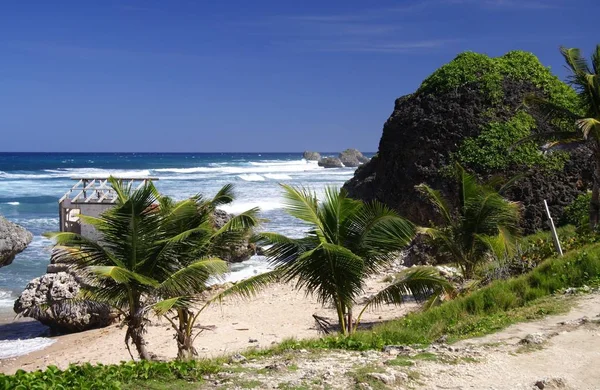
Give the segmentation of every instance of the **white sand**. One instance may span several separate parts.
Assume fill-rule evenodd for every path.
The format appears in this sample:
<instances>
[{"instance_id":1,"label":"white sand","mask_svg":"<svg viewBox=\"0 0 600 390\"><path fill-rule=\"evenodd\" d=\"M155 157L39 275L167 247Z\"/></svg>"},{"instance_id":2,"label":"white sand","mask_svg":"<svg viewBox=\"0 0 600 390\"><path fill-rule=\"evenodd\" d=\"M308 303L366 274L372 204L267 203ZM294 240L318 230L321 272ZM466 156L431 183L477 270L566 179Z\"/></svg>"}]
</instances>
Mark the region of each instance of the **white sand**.
<instances>
[{"instance_id":1,"label":"white sand","mask_svg":"<svg viewBox=\"0 0 600 390\"><path fill-rule=\"evenodd\" d=\"M332 318L336 317L334 310L322 307L314 298L308 297L286 285L273 285L251 300L247 301L233 300L207 308L201 316L199 321L201 326L215 326L214 330L206 330L195 340L195 346L202 357L212 357L244 350L253 346L268 347L287 338L310 338L319 336L312 315L316 314ZM125 329L115 325L101 329L55 337L56 342L45 349L15 358L0 360L0 372L12 373L21 368L27 370L43 369L49 365L65 368L71 363L81 363L85 362L109 364L131 359L124 344ZM166 321L153 318L147 334L148 350L162 359L175 359L177 350L171 327ZM363 317L363 323L387 320L398 317L415 308L416 304L407 304L402 306L387 306L379 309L375 312L367 312ZM380 277L370 281L365 295L373 294L385 286ZM256 339L259 343L249 343L249 339Z\"/></svg>"}]
</instances>

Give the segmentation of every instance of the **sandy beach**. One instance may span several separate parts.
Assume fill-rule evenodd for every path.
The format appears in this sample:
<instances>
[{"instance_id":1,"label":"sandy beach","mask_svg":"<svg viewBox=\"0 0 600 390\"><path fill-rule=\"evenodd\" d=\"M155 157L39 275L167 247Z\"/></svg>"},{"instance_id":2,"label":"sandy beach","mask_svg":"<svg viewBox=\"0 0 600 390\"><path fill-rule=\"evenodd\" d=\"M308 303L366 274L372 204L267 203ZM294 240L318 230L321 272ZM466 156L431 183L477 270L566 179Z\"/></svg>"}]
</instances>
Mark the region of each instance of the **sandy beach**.
<instances>
[{"instance_id":1,"label":"sandy beach","mask_svg":"<svg viewBox=\"0 0 600 390\"><path fill-rule=\"evenodd\" d=\"M200 325L212 328L203 332L195 341L195 345L201 357L213 357L245 350L252 347L264 348L288 338L310 338L319 336L312 315L316 314L331 318L335 318L335 312L330 308L323 308L314 298L294 290L291 286L278 284L270 287L251 300L231 300L207 308L200 319ZM70 363L98 363L109 364L131 359L124 344L125 329L116 324L105 328L55 337L56 342L47 348L19 357L0 360L0 372L13 373L19 369L30 370L43 369L51 364L65 369ZM173 339L173 332L168 322L153 317L147 335L148 349L160 359L172 359L176 357L176 344ZM374 312L367 312L363 317L363 323L376 322L387 320L401 316L417 307L413 302L400 306L386 306ZM382 280L383 275L370 280L365 293L365 297L374 293L386 285ZM250 342L251 338L258 342Z\"/></svg>"}]
</instances>

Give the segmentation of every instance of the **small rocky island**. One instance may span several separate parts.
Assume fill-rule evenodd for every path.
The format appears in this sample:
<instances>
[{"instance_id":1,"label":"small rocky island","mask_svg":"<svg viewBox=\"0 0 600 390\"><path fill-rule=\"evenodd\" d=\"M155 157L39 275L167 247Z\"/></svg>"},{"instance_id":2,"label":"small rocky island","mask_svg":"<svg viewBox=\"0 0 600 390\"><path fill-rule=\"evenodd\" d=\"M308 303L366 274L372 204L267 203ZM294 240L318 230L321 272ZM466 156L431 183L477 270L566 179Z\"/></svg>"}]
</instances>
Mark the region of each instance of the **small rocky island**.
<instances>
[{"instance_id":1,"label":"small rocky island","mask_svg":"<svg viewBox=\"0 0 600 390\"><path fill-rule=\"evenodd\" d=\"M357 149L350 148L343 151L336 156L321 156L319 152L305 151L303 154L303 158L308 161L318 161L318 165L325 168L357 167L369 161L370 159L366 157Z\"/></svg>"}]
</instances>

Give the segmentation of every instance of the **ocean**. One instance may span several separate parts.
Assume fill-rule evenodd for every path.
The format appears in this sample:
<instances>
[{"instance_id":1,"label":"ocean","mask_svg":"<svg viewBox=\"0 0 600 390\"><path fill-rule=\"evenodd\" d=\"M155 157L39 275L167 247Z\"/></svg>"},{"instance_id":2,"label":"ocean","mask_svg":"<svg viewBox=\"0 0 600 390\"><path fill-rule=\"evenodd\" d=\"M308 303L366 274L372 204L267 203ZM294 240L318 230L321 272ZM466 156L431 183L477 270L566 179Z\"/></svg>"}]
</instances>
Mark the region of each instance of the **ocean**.
<instances>
[{"instance_id":1,"label":"ocean","mask_svg":"<svg viewBox=\"0 0 600 390\"><path fill-rule=\"evenodd\" d=\"M51 242L41 235L46 232L56 231L58 227L58 201L75 183L72 177L106 177L110 175L125 177L155 177L159 179L155 184L161 193L179 200L198 193L213 196L224 184L234 183L237 197L235 202L222 208L231 213L238 213L253 207L261 208L261 217L267 220L260 228L264 231L270 231L297 237L303 234L306 227L286 214L283 209L280 183L309 187L320 193L327 185L340 186L354 174L354 168L323 169L314 162L303 161L301 153L201 153L195 154L147 153L0 153L0 215L26 228L34 234L34 239L27 249L18 256L11 265L0 268L0 314L11 314L14 301L30 280L44 274L49 263ZM265 259L259 256L255 256L248 261L232 265L228 280L235 281L269 269ZM13 339L9 345L5 337L0 336L0 347L11 349L18 348ZM336 153L322 153L322 155L336 155ZM41 346L48 341L40 340Z\"/></svg>"}]
</instances>

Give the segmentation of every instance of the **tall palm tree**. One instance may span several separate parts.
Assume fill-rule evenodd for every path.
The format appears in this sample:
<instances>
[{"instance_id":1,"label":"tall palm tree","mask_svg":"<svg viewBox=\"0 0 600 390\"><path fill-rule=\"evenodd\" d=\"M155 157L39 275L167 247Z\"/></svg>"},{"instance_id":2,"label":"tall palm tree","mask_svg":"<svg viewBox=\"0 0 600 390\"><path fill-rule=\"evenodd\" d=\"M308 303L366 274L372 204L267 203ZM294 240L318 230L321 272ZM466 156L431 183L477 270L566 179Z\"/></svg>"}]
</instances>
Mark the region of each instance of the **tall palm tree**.
<instances>
[{"instance_id":1,"label":"tall palm tree","mask_svg":"<svg viewBox=\"0 0 600 390\"><path fill-rule=\"evenodd\" d=\"M382 204L376 202L367 204L348 198L345 191L327 187L324 202L319 202L315 193L303 188L299 189L282 184L287 212L305 223L309 230L304 238L290 238L276 233L261 233L262 242L270 246L265 253L275 267L274 271L283 281L295 283L295 287L315 296L321 304L333 304L337 313L340 332L345 335L355 331L359 321L353 327L352 310L360 294L364 291L366 279L375 274L392 261L413 238L415 230L413 225ZM449 289L448 284L429 270L419 270L401 277L393 284L367 302L367 306L375 306L385 303L400 304L409 292L419 297L441 289Z\"/></svg>"},{"instance_id":2,"label":"tall palm tree","mask_svg":"<svg viewBox=\"0 0 600 390\"><path fill-rule=\"evenodd\" d=\"M125 340L128 350L130 340L134 344L141 359L151 359L144 338L148 312L156 302L166 296L191 295L202 290L211 276L222 274L226 269L226 262L210 255L215 235L240 234L235 231L256 225L255 208L231 220L216 233L209 217L215 206L233 201L232 186L226 186L209 202L199 195L178 203L160 195L151 182L134 191L117 179L109 178L110 183L117 196L116 205L98 218L80 216L85 221L93 225L100 232L101 239L96 241L74 233L56 233L49 235L57 241L51 256L68 265L85 282L82 298L109 304L123 314L127 330ZM182 299L174 308L185 311Z\"/></svg>"},{"instance_id":3,"label":"tall palm tree","mask_svg":"<svg viewBox=\"0 0 600 390\"><path fill-rule=\"evenodd\" d=\"M477 266L485 260L487 255L491 252L497 253L501 251L509 253L514 249L516 238L519 233L520 209L519 204L503 198L501 194L513 181L507 183L497 191L493 188L496 183L484 185L477 183L476 179L465 171L461 166L457 164L456 171L459 187L459 204L455 213L450 206L450 201L444 198L441 193L425 184L417 185L417 189L422 192L437 210L442 220L442 225L437 227L421 228L421 232L429 236L443 251L450 255L461 269L465 278L471 278Z\"/></svg>"},{"instance_id":4,"label":"tall palm tree","mask_svg":"<svg viewBox=\"0 0 600 390\"><path fill-rule=\"evenodd\" d=\"M535 96L527 96L525 102L528 104L537 107L548 119L572 125L572 131L561 131L538 134L528 138L555 141L545 147L549 148L558 144L573 143L587 143L593 151L594 161L593 187L590 208L590 224L593 229L600 223L600 43L596 47L591 59L591 67L578 49L561 47L560 51L564 58L567 66L571 73L567 81L578 93L581 110L577 112L553 103L548 100Z\"/></svg>"}]
</instances>

